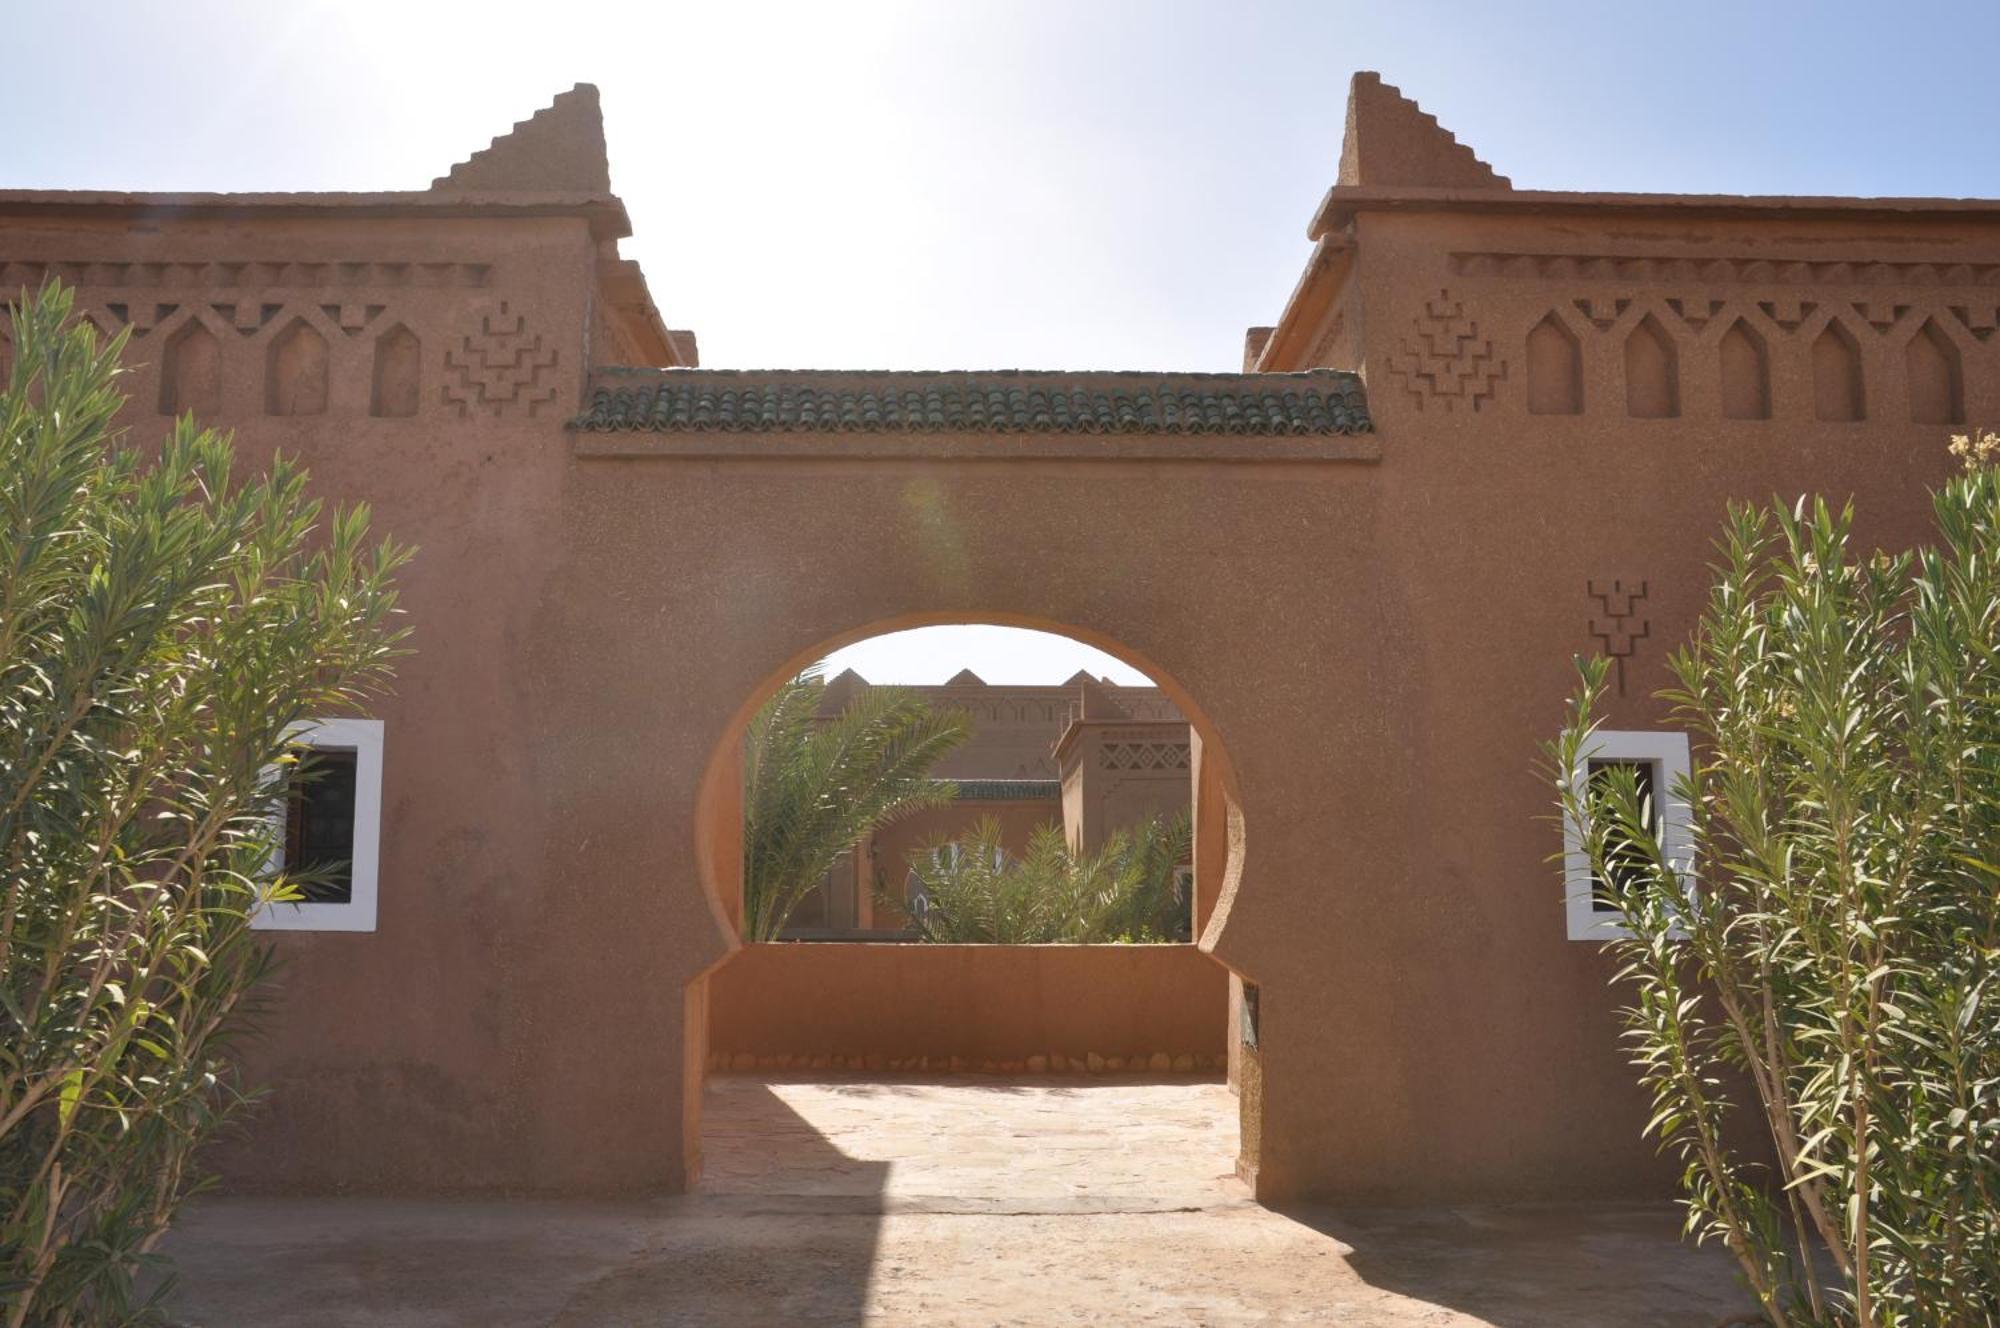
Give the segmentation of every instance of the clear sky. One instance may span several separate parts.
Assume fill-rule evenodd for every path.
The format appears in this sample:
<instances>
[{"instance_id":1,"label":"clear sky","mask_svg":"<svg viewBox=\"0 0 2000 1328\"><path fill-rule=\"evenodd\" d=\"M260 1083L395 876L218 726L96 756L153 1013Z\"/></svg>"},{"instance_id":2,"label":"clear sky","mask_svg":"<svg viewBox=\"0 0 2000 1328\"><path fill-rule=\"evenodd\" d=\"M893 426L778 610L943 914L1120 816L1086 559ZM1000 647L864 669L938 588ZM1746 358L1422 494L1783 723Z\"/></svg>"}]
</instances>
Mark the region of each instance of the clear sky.
<instances>
[{"instance_id":1,"label":"clear sky","mask_svg":"<svg viewBox=\"0 0 2000 1328\"><path fill-rule=\"evenodd\" d=\"M928 3L650 3L271 0L0 0L0 47L8 56L0 187L193 190L416 189L578 80L601 87L614 184L636 226L623 252L642 261L669 324L697 330L705 364L728 367L1235 369L1244 327L1274 320L1306 257L1305 223L1336 172L1348 75L1378 69L1521 188L1942 196L2000 196L2000 135L1992 131L1991 77L2000 60L2000 4L1767 0L1674 4L1281 0L932 0Z\"/></svg>"},{"instance_id":2,"label":"clear sky","mask_svg":"<svg viewBox=\"0 0 2000 1328\"><path fill-rule=\"evenodd\" d=\"M941 683L968 666L990 684L1050 684L1065 681L1080 669L1123 685L1144 685L1152 679L1114 657L1076 641L1048 633L985 624L923 628L871 638L837 652L822 663L828 678L848 667L873 683Z\"/></svg>"}]
</instances>

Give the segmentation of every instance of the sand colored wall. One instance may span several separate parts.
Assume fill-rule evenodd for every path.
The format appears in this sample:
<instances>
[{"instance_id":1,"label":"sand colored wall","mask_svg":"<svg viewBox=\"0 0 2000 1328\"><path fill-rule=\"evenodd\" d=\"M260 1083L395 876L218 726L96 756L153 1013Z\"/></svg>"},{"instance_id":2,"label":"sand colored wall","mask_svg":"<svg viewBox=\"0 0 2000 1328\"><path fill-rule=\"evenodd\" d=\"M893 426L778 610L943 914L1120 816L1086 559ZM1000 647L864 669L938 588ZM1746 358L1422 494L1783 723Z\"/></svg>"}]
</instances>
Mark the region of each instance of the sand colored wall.
<instances>
[{"instance_id":1,"label":"sand colored wall","mask_svg":"<svg viewBox=\"0 0 2000 1328\"><path fill-rule=\"evenodd\" d=\"M982 1071L1198 1070L1213 1073L1223 1069L1227 971L1192 946L991 946L816 942L745 946L710 977L710 1058L717 1068L968 1069Z\"/></svg>"}]
</instances>

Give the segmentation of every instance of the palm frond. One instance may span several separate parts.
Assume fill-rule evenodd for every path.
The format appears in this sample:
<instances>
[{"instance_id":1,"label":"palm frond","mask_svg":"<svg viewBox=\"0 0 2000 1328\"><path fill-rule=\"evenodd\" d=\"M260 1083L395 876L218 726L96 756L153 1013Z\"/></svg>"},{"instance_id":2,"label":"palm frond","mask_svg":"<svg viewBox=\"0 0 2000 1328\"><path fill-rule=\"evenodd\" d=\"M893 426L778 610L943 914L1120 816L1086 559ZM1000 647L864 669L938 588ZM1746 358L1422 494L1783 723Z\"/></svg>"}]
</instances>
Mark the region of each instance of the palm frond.
<instances>
[{"instance_id":1,"label":"palm frond","mask_svg":"<svg viewBox=\"0 0 2000 1328\"><path fill-rule=\"evenodd\" d=\"M909 688L867 688L833 716L822 716L826 687L817 670L810 670L781 688L754 716L745 743L745 936L754 940L774 940L791 915L841 857L873 829L918 810L946 805L957 797L956 786L930 777L935 765L971 735L971 717L959 709L934 706Z\"/></svg>"}]
</instances>

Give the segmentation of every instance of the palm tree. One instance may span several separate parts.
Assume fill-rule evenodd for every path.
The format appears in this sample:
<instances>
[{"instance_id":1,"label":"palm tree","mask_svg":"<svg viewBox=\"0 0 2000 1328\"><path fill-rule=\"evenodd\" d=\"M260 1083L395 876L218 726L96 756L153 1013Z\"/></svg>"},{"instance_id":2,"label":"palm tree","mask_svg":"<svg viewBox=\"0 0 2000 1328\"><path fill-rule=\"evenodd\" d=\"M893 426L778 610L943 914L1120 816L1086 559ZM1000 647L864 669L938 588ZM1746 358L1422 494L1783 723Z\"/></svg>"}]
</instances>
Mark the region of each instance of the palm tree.
<instances>
[{"instance_id":1,"label":"palm tree","mask_svg":"<svg viewBox=\"0 0 2000 1328\"><path fill-rule=\"evenodd\" d=\"M935 707L907 688L866 687L834 717L820 716L826 685L815 667L783 686L755 715L748 730L745 772L744 935L755 942L775 939L798 904L817 887L838 859L875 827L915 811L947 805L958 796L955 784L930 778L931 767L971 736L971 719L963 710Z\"/></svg>"}]
</instances>

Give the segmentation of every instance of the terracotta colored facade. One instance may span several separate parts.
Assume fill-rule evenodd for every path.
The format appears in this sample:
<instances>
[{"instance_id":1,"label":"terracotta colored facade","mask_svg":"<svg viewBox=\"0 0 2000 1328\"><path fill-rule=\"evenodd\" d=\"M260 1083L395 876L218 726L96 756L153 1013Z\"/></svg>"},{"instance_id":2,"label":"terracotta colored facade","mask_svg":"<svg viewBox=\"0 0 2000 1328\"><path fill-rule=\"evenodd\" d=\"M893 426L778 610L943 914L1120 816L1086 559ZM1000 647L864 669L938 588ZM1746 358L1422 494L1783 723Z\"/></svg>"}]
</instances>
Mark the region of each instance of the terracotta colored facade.
<instances>
[{"instance_id":1,"label":"terracotta colored facade","mask_svg":"<svg viewBox=\"0 0 2000 1328\"><path fill-rule=\"evenodd\" d=\"M325 495L373 500L380 526L423 549L405 584L418 649L384 719L383 849L378 930L280 936L289 971L253 1069L274 1091L257 1129L225 1159L238 1184L288 1188L580 1192L675 1189L691 1179L711 975L733 959L741 725L779 680L849 640L922 623L981 621L1058 629L1119 654L1157 680L1193 726L1197 891L1213 904L1200 947L1254 989L1256 1048L1236 1047L1246 1169L1265 1198L1315 1193L1354 1201L1664 1192L1668 1173L1637 1135L1646 1113L1618 1049L1606 958L1566 937L1538 746L1559 725L1574 652L1607 648L1622 659L1614 726L1659 728L1660 659L1704 602L1709 541L1726 499L1815 490L1858 498L1864 536L1897 545L1923 535L1951 424L2000 417L2000 206L1990 202L1583 195L1515 191L1392 89L1364 74L1353 84L1338 183L1314 220L1304 276L1272 327L1251 332L1244 375L733 373L696 369L692 336L669 330L616 245L627 221L608 184L593 92L581 88L424 192L366 195L0 194L0 284L70 280L95 320L133 330L130 425L146 434L183 406L236 429L248 453L301 452Z\"/></svg>"},{"instance_id":2,"label":"terracotta colored facade","mask_svg":"<svg viewBox=\"0 0 2000 1328\"><path fill-rule=\"evenodd\" d=\"M1190 945L947 945L830 942L748 946L711 977L710 1069L844 1069L899 1073L956 1069L978 1073L1212 1072L1226 1065L1227 973Z\"/></svg>"}]
</instances>

